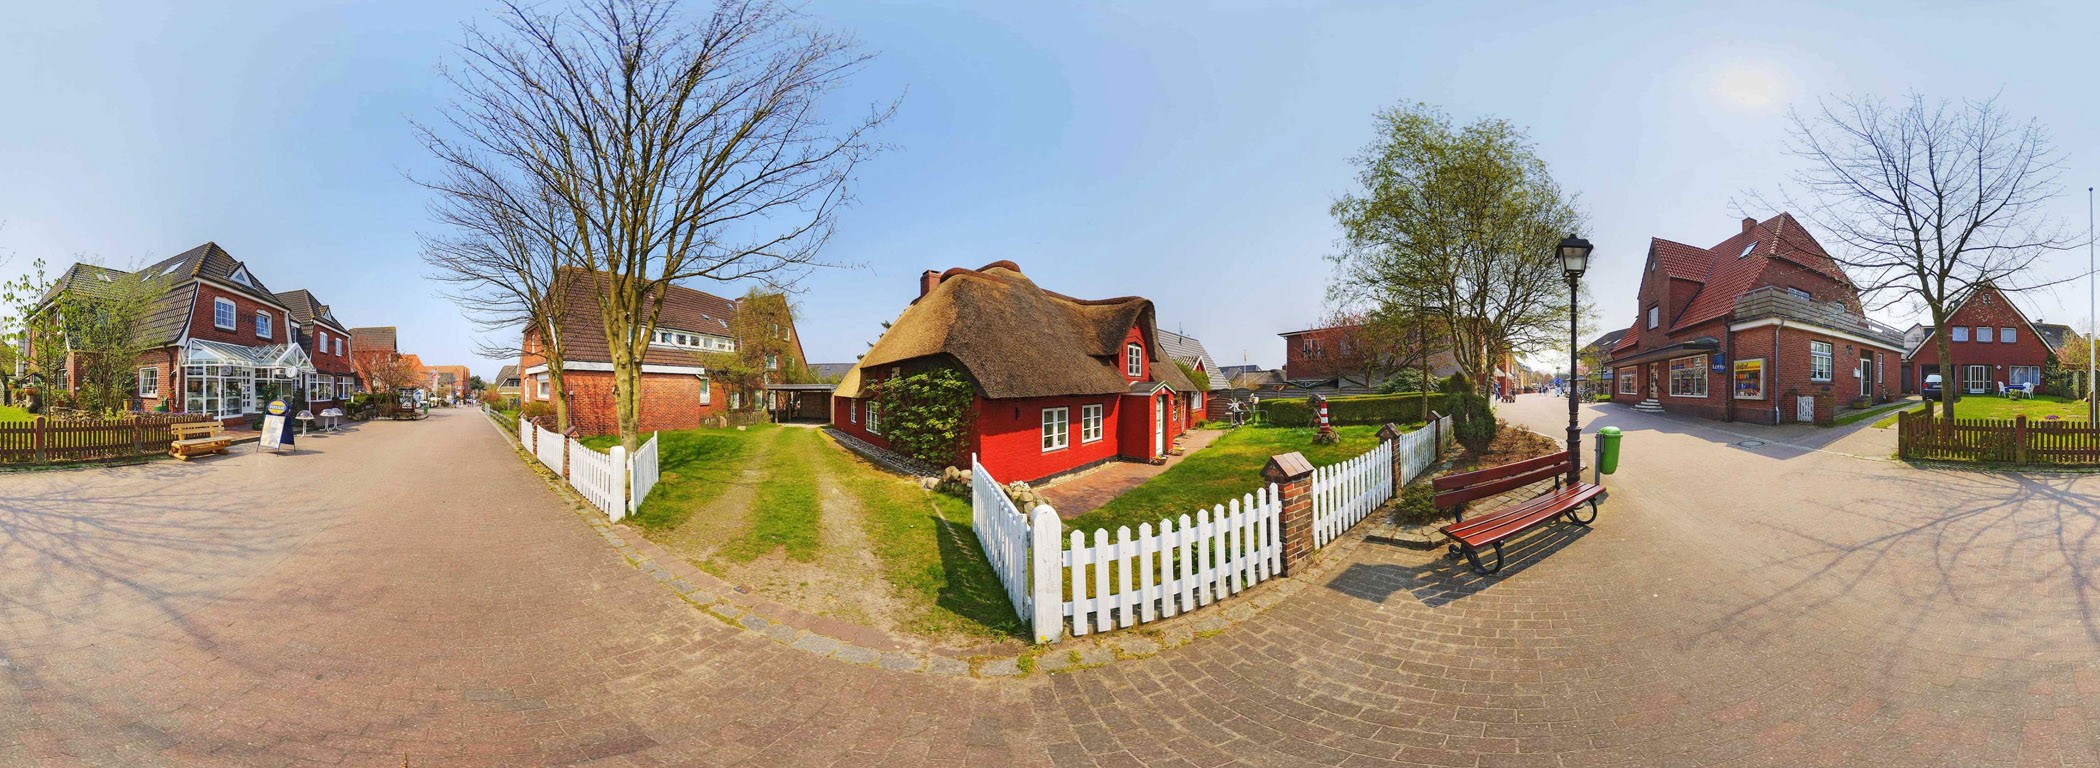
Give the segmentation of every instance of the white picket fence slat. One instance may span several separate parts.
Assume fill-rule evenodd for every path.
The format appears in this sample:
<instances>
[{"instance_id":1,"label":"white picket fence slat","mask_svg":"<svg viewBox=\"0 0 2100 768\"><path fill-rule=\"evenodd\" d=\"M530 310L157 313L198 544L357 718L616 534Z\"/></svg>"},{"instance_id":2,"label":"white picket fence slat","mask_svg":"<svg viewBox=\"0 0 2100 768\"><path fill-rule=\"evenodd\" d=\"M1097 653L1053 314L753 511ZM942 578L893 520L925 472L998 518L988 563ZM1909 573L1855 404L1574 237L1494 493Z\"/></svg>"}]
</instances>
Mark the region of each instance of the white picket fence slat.
<instances>
[{"instance_id":1,"label":"white picket fence slat","mask_svg":"<svg viewBox=\"0 0 2100 768\"><path fill-rule=\"evenodd\" d=\"M601 453L586 447L571 437L569 449L569 483L589 502L615 521L622 519L628 511L625 495L627 489L625 449L619 445L612 446L609 453Z\"/></svg>"},{"instance_id":2,"label":"white picket fence slat","mask_svg":"<svg viewBox=\"0 0 2100 768\"><path fill-rule=\"evenodd\" d=\"M1448 434L1451 428L1450 417L1444 416L1436 423L1402 435L1352 459L1314 470L1311 489L1314 544L1316 548L1325 546L1392 498L1394 486L1406 486L1435 463L1437 434ZM1396 484L1393 477L1393 459L1396 451L1401 459L1403 475Z\"/></svg>"},{"instance_id":3,"label":"white picket fence slat","mask_svg":"<svg viewBox=\"0 0 2100 768\"><path fill-rule=\"evenodd\" d=\"M1175 519L1162 519L1156 533L1150 524L1140 524L1135 539L1127 526L1118 527L1111 542L1107 529L1096 529L1089 540L1085 532L1073 531L1060 559L1072 591L1063 608L1074 636L1131 626L1177 615L1229 597L1278 574L1281 566L1280 497L1278 488L1272 484L1239 499Z\"/></svg>"},{"instance_id":4,"label":"white picket fence slat","mask_svg":"<svg viewBox=\"0 0 2100 768\"><path fill-rule=\"evenodd\" d=\"M1031 539L1028 521L1008 497L1001 486L977 460L973 453L971 467L972 527L989 562L1002 584L1018 617L1027 620L1031 617L1032 597L1029 585L1031 565Z\"/></svg>"},{"instance_id":5,"label":"white picket fence slat","mask_svg":"<svg viewBox=\"0 0 2100 768\"><path fill-rule=\"evenodd\" d=\"M659 479L659 467L658 462L659 452L658 435L653 432L651 438L635 451L629 462L629 477L628 510L630 514L638 510Z\"/></svg>"},{"instance_id":6,"label":"white picket fence slat","mask_svg":"<svg viewBox=\"0 0 2100 768\"><path fill-rule=\"evenodd\" d=\"M560 474L564 472L563 454L566 441L560 434L538 427L535 423L534 428L537 432L535 447L535 454L542 464Z\"/></svg>"}]
</instances>

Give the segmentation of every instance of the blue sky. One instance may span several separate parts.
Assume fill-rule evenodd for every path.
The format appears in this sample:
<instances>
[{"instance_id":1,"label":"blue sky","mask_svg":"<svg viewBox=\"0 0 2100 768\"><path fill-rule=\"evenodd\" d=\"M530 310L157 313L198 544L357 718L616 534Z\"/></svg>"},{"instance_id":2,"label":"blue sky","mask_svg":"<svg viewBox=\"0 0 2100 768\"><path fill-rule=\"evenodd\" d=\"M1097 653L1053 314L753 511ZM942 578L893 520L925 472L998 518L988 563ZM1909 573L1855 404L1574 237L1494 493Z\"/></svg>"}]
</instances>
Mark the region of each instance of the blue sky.
<instances>
[{"instance_id":1,"label":"blue sky","mask_svg":"<svg viewBox=\"0 0 2100 768\"><path fill-rule=\"evenodd\" d=\"M2006 108L2043 120L2068 158L2059 216L2082 228L2085 187L2100 177L2100 113L2074 60L2088 54L2096 12L2073 4L1972 8L1956 3L1817 4L1561 3L885 3L818 0L807 7L814 20L855 33L878 58L839 99L844 109L903 95L900 112L880 137L895 148L862 169L828 258L857 267L820 272L799 287L800 326L813 361L850 361L913 296L918 272L1011 259L1047 288L1086 297L1140 294L1155 300L1163 325L1201 337L1220 363L1281 364L1280 332L1307 326L1322 314L1337 232L1326 209L1352 182L1348 159L1368 141L1373 111L1403 101L1429 101L1464 119L1492 114L1528 127L1560 181L1580 194L1598 250L1592 276L1608 327L1631 321L1640 260L1652 235L1705 245L1729 236L1747 191L1773 191L1796 162L1783 155L1784 109L1830 93L2001 95ZM472 356L474 329L424 280L415 235L430 228L424 194L404 177L428 166L407 121L431 118L447 96L434 67L455 50L461 22L488 16L484 2L185 3L181 4L15 3L0 10L0 183L0 276L16 274L38 255L60 266L83 254L118 267L158 259L215 239L277 289L311 288L348 324L398 325L404 350L490 375L500 363ZM2040 320L2085 323L2084 282L2019 300ZM2040 271L2052 278L2084 273L2084 252L2053 257ZM695 286L734 296L742 286Z\"/></svg>"}]
</instances>

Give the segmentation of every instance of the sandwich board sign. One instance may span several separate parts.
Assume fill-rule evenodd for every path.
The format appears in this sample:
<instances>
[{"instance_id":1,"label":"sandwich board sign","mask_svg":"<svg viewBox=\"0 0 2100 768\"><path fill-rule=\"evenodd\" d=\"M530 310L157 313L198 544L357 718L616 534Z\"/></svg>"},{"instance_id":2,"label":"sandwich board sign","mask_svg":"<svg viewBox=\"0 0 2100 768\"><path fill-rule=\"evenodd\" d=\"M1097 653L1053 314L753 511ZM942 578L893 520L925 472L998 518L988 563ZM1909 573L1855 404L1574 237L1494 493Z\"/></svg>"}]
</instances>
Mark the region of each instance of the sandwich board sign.
<instances>
[{"instance_id":1,"label":"sandwich board sign","mask_svg":"<svg viewBox=\"0 0 2100 768\"><path fill-rule=\"evenodd\" d=\"M284 400L278 399L270 402L266 407L264 421L260 436L259 447L274 450L284 447L292 447L295 452L294 437L286 416L288 407Z\"/></svg>"}]
</instances>

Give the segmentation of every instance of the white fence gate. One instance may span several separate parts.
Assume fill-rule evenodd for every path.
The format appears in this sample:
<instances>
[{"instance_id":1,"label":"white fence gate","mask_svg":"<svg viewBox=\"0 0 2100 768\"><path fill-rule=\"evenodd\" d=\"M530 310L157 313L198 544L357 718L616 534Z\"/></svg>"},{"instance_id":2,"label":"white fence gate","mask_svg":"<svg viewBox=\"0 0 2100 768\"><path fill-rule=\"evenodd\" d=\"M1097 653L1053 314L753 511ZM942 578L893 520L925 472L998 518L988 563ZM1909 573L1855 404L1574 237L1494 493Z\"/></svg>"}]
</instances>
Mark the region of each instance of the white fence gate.
<instances>
[{"instance_id":1,"label":"white fence gate","mask_svg":"<svg viewBox=\"0 0 2100 768\"><path fill-rule=\"evenodd\" d=\"M1393 487L1407 485L1434 464L1438 453L1438 435L1449 436L1452 428L1451 416L1443 416L1436 423L1402 435L1353 459L1314 470L1311 491L1314 543L1316 548L1325 546L1392 498ZM1393 475L1394 452L1399 454L1403 476L1395 484Z\"/></svg>"},{"instance_id":2,"label":"white fence gate","mask_svg":"<svg viewBox=\"0 0 2100 768\"><path fill-rule=\"evenodd\" d=\"M636 450L629 462L628 485L628 510L630 514L638 510L659 479L659 459L658 434L652 433L651 438Z\"/></svg>"},{"instance_id":3,"label":"white fence gate","mask_svg":"<svg viewBox=\"0 0 2100 768\"><path fill-rule=\"evenodd\" d=\"M589 502L615 521L622 519L628 511L625 495L627 488L625 449L617 445L611 447L609 453L599 453L570 438L568 482Z\"/></svg>"},{"instance_id":4,"label":"white fence gate","mask_svg":"<svg viewBox=\"0 0 2100 768\"><path fill-rule=\"evenodd\" d=\"M1282 548L1279 521L1282 505L1277 487L1272 484L1239 500L1178 518L1161 520L1157 534L1150 524L1140 524L1134 540L1127 525L1118 528L1113 542L1105 529L1095 529L1091 546L1083 532L1074 531L1060 563L1068 570L1071 596L1064 609L1074 636L1155 621L1198 608L1241 591L1280 573Z\"/></svg>"},{"instance_id":5,"label":"white fence gate","mask_svg":"<svg viewBox=\"0 0 2100 768\"><path fill-rule=\"evenodd\" d=\"M1001 581L1018 617L1029 620L1033 605L1030 591L1031 545L1028 521L1012 502L1001 486L972 454L972 526L989 563Z\"/></svg>"}]
</instances>

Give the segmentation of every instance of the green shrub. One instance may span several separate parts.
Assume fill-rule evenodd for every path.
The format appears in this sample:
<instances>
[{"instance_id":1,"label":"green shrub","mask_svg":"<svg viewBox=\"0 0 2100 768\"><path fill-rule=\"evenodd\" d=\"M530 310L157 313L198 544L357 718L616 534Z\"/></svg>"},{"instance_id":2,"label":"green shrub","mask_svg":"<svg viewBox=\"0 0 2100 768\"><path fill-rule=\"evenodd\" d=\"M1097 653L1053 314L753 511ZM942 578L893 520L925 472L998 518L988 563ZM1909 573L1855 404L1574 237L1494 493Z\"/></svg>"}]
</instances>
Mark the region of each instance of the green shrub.
<instances>
[{"instance_id":1,"label":"green shrub","mask_svg":"<svg viewBox=\"0 0 2100 768\"><path fill-rule=\"evenodd\" d=\"M551 419L554 415L554 409L549 401L533 401L524 405L519 412L519 418L527 420L539 419L543 417Z\"/></svg>"},{"instance_id":2,"label":"green shrub","mask_svg":"<svg viewBox=\"0 0 2100 768\"><path fill-rule=\"evenodd\" d=\"M1445 413L1446 396L1410 394L1344 396L1328 398L1330 423L1336 426L1363 425L1381 425L1385 423L1407 424L1427 421L1423 406L1426 399L1430 409ZM1264 398L1259 406L1267 415L1269 423L1284 426L1309 426L1314 420L1308 398Z\"/></svg>"},{"instance_id":3,"label":"green shrub","mask_svg":"<svg viewBox=\"0 0 2100 768\"><path fill-rule=\"evenodd\" d=\"M1454 435L1461 444L1474 451L1484 450L1493 440L1498 429L1498 424L1487 397L1478 393L1463 374L1455 374L1444 383L1444 396L1446 404L1450 406L1454 425Z\"/></svg>"},{"instance_id":4,"label":"green shrub","mask_svg":"<svg viewBox=\"0 0 2100 768\"><path fill-rule=\"evenodd\" d=\"M883 380L873 386L875 405L879 407L884 437L891 446L926 464L943 467L957 460L962 451L963 439L974 421L974 387L960 371L948 366Z\"/></svg>"}]
</instances>

